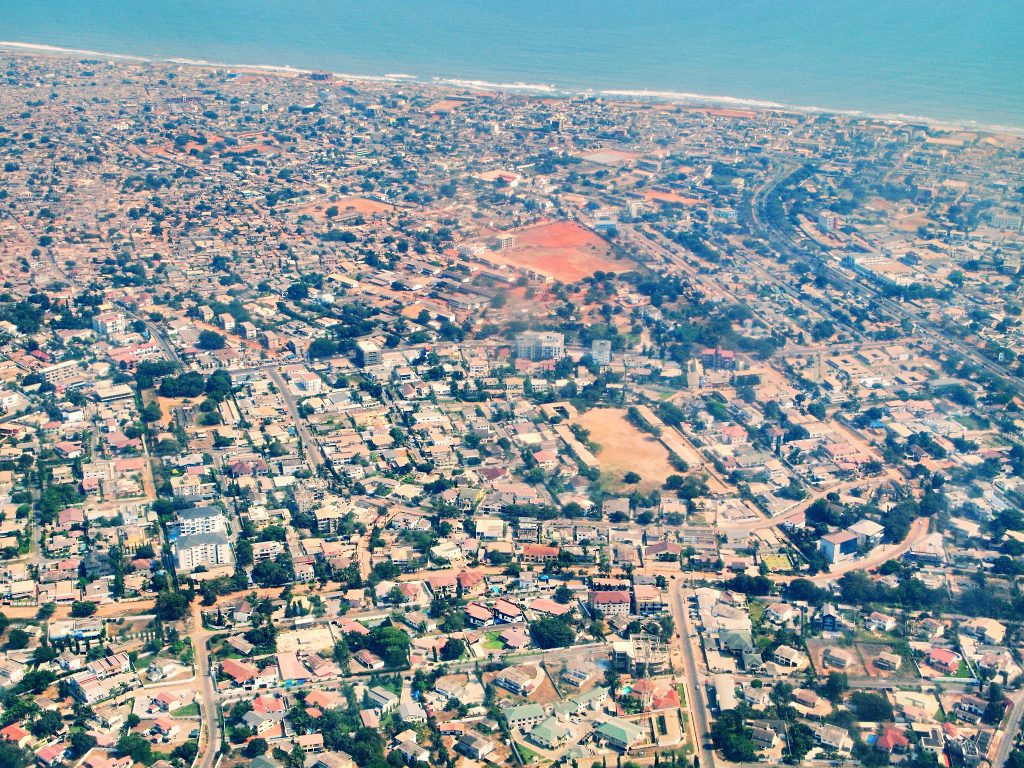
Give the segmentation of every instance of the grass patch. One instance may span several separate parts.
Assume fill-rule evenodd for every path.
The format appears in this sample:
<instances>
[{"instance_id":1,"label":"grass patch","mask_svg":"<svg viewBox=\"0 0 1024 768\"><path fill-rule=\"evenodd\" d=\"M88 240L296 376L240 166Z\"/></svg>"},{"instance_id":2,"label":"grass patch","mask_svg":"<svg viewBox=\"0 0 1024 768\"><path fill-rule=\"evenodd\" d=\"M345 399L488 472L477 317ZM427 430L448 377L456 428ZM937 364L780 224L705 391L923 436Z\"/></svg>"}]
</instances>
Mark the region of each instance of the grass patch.
<instances>
[{"instance_id":1,"label":"grass patch","mask_svg":"<svg viewBox=\"0 0 1024 768\"><path fill-rule=\"evenodd\" d=\"M505 647L503 642L499 638L500 632L488 632L484 634L487 639L483 645L484 649L489 650L500 650Z\"/></svg>"},{"instance_id":2,"label":"grass patch","mask_svg":"<svg viewBox=\"0 0 1024 768\"><path fill-rule=\"evenodd\" d=\"M961 658L958 669L954 677L966 679L974 677L965 661Z\"/></svg>"},{"instance_id":3,"label":"grass patch","mask_svg":"<svg viewBox=\"0 0 1024 768\"><path fill-rule=\"evenodd\" d=\"M534 761L540 756L535 752L519 742L516 742L516 746L521 757L524 763L530 763Z\"/></svg>"},{"instance_id":4,"label":"grass patch","mask_svg":"<svg viewBox=\"0 0 1024 768\"><path fill-rule=\"evenodd\" d=\"M768 607L767 603L756 601L752 601L748 603L749 614L752 622L755 625L760 623L764 614Z\"/></svg>"},{"instance_id":5,"label":"grass patch","mask_svg":"<svg viewBox=\"0 0 1024 768\"><path fill-rule=\"evenodd\" d=\"M194 702L173 711L170 714L177 717L189 717L198 716L200 713L200 709L197 703Z\"/></svg>"},{"instance_id":6,"label":"grass patch","mask_svg":"<svg viewBox=\"0 0 1024 768\"><path fill-rule=\"evenodd\" d=\"M770 554L763 557L763 561L767 567L771 572L791 572L793 569L793 563L790 557L785 554Z\"/></svg>"},{"instance_id":7,"label":"grass patch","mask_svg":"<svg viewBox=\"0 0 1024 768\"><path fill-rule=\"evenodd\" d=\"M136 671L141 671L146 669L152 662L155 656L149 655L141 656L136 659L134 663L134 667Z\"/></svg>"}]
</instances>

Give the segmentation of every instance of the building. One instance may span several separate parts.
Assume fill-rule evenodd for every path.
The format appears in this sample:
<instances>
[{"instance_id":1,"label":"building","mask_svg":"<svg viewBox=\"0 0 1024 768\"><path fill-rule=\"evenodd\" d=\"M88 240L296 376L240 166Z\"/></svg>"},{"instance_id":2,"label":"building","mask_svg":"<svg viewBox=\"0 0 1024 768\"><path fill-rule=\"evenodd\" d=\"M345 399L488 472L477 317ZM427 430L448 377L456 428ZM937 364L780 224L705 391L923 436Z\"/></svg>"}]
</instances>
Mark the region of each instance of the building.
<instances>
[{"instance_id":1,"label":"building","mask_svg":"<svg viewBox=\"0 0 1024 768\"><path fill-rule=\"evenodd\" d=\"M517 241L515 235L508 233L499 233L494 239L494 246L496 250L507 250L515 247Z\"/></svg>"},{"instance_id":2,"label":"building","mask_svg":"<svg viewBox=\"0 0 1024 768\"><path fill-rule=\"evenodd\" d=\"M538 666L526 665L507 668L498 674L494 681L495 684L517 695L527 696L543 683L545 676L544 671Z\"/></svg>"},{"instance_id":3,"label":"building","mask_svg":"<svg viewBox=\"0 0 1024 768\"><path fill-rule=\"evenodd\" d=\"M816 742L821 746L830 751L839 752L849 752L853 747L853 741L846 730L837 726L829 725L814 725L812 728Z\"/></svg>"},{"instance_id":4,"label":"building","mask_svg":"<svg viewBox=\"0 0 1024 768\"><path fill-rule=\"evenodd\" d=\"M474 732L466 732L460 738L454 748L459 752L474 760L482 760L495 751L495 746L493 742L482 735Z\"/></svg>"},{"instance_id":5,"label":"building","mask_svg":"<svg viewBox=\"0 0 1024 768\"><path fill-rule=\"evenodd\" d=\"M775 651L772 658L775 663L788 668L800 668L806 663L806 657L801 651L786 645L780 645Z\"/></svg>"},{"instance_id":6,"label":"building","mask_svg":"<svg viewBox=\"0 0 1024 768\"><path fill-rule=\"evenodd\" d=\"M640 744L644 735L643 730L635 724L617 717L613 717L598 726L595 732L598 737L610 746L623 752L627 752Z\"/></svg>"},{"instance_id":7,"label":"building","mask_svg":"<svg viewBox=\"0 0 1024 768\"><path fill-rule=\"evenodd\" d=\"M177 511L177 519L174 525L174 529L177 537L226 531L226 519L219 508L205 506L181 510Z\"/></svg>"},{"instance_id":8,"label":"building","mask_svg":"<svg viewBox=\"0 0 1024 768\"><path fill-rule=\"evenodd\" d=\"M547 749L557 749L567 742L572 735L572 731L557 718L552 716L543 721L529 732L529 739L541 747Z\"/></svg>"},{"instance_id":9,"label":"building","mask_svg":"<svg viewBox=\"0 0 1024 768\"><path fill-rule=\"evenodd\" d=\"M126 319L121 313L115 312L101 312L92 319L92 326L95 331L105 336L109 336L124 333L127 327Z\"/></svg>"},{"instance_id":10,"label":"building","mask_svg":"<svg viewBox=\"0 0 1024 768\"><path fill-rule=\"evenodd\" d=\"M633 594L634 612L636 615L645 616L654 614L667 610L667 603L664 594L660 588L652 585L637 584L632 587Z\"/></svg>"},{"instance_id":11,"label":"building","mask_svg":"<svg viewBox=\"0 0 1024 768\"><path fill-rule=\"evenodd\" d=\"M826 648L822 656L822 664L826 667L841 669L845 669L849 667L851 663L851 658L848 653L840 649L830 647Z\"/></svg>"},{"instance_id":12,"label":"building","mask_svg":"<svg viewBox=\"0 0 1024 768\"><path fill-rule=\"evenodd\" d=\"M723 712L735 709L738 705L735 680L731 674L720 673L713 676L712 681L712 686L714 691L716 704L718 711Z\"/></svg>"},{"instance_id":13,"label":"building","mask_svg":"<svg viewBox=\"0 0 1024 768\"><path fill-rule=\"evenodd\" d=\"M858 550L858 538L856 534L848 530L844 530L823 536L819 542L819 549L829 564L833 564L850 559L855 556Z\"/></svg>"},{"instance_id":14,"label":"building","mask_svg":"<svg viewBox=\"0 0 1024 768\"><path fill-rule=\"evenodd\" d=\"M336 533L339 529L348 514L348 510L343 509L336 504L328 504L313 511L318 531L322 533Z\"/></svg>"},{"instance_id":15,"label":"building","mask_svg":"<svg viewBox=\"0 0 1024 768\"><path fill-rule=\"evenodd\" d=\"M399 697L390 691L379 686L367 689L366 696L371 705L383 715L388 713L398 708L400 701Z\"/></svg>"},{"instance_id":16,"label":"building","mask_svg":"<svg viewBox=\"0 0 1024 768\"><path fill-rule=\"evenodd\" d=\"M612 345L611 341L602 339L594 339L591 345L591 356L597 365L602 366L610 365L612 358Z\"/></svg>"},{"instance_id":17,"label":"building","mask_svg":"<svg viewBox=\"0 0 1024 768\"><path fill-rule=\"evenodd\" d=\"M191 572L200 566L229 566L234 564L234 558L228 540L225 534L221 532L211 532L179 537L174 543L173 547L177 569L186 572Z\"/></svg>"},{"instance_id":18,"label":"building","mask_svg":"<svg viewBox=\"0 0 1024 768\"><path fill-rule=\"evenodd\" d=\"M669 656L666 645L655 636L646 634L635 634L626 640L612 642L612 664L616 670L627 673L634 677L659 675L665 672L669 665Z\"/></svg>"},{"instance_id":19,"label":"building","mask_svg":"<svg viewBox=\"0 0 1024 768\"><path fill-rule=\"evenodd\" d=\"M609 590L605 591L594 591L590 593L588 604L592 611L598 611L603 617L621 617L630 615L631 609L631 600L629 592L622 590Z\"/></svg>"},{"instance_id":20,"label":"building","mask_svg":"<svg viewBox=\"0 0 1024 768\"><path fill-rule=\"evenodd\" d=\"M884 532L884 527L880 524L872 520L867 519L863 519L848 527L848 531L856 535L858 542L858 548L861 550L871 549L881 543Z\"/></svg>"},{"instance_id":21,"label":"building","mask_svg":"<svg viewBox=\"0 0 1024 768\"><path fill-rule=\"evenodd\" d=\"M564 335L559 333L547 332L528 331L515 335L515 350L517 358L534 361L553 360L561 359L565 355L564 344Z\"/></svg>"},{"instance_id":22,"label":"building","mask_svg":"<svg viewBox=\"0 0 1024 768\"><path fill-rule=\"evenodd\" d=\"M382 364L382 352L380 347L376 343L371 341L362 340L357 342L356 346L357 350L357 361L360 366L364 368L378 366Z\"/></svg>"},{"instance_id":23,"label":"building","mask_svg":"<svg viewBox=\"0 0 1024 768\"><path fill-rule=\"evenodd\" d=\"M824 232L829 233L834 231L839 227L841 222L840 218L836 213L829 211L821 211L818 216L818 224L820 229Z\"/></svg>"},{"instance_id":24,"label":"building","mask_svg":"<svg viewBox=\"0 0 1024 768\"><path fill-rule=\"evenodd\" d=\"M890 671L898 671L902 663L902 658L897 654L886 651L879 654L874 660L874 665L880 669Z\"/></svg>"},{"instance_id":25,"label":"building","mask_svg":"<svg viewBox=\"0 0 1024 768\"><path fill-rule=\"evenodd\" d=\"M538 704L531 703L507 708L504 713L507 723L510 728L532 729L545 719L546 713L543 707Z\"/></svg>"}]
</instances>

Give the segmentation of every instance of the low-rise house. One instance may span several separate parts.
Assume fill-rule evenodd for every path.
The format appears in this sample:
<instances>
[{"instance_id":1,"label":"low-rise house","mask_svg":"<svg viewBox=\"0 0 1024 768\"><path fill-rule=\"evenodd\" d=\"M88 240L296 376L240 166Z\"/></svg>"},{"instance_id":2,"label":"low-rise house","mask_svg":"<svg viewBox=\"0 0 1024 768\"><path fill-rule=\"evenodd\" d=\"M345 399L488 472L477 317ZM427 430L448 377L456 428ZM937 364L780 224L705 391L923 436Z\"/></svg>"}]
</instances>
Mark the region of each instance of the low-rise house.
<instances>
[{"instance_id":1,"label":"low-rise house","mask_svg":"<svg viewBox=\"0 0 1024 768\"><path fill-rule=\"evenodd\" d=\"M902 657L897 654L886 651L879 654L874 660L874 664L877 668L888 671L898 671L902 664Z\"/></svg>"},{"instance_id":2,"label":"low-rise house","mask_svg":"<svg viewBox=\"0 0 1024 768\"><path fill-rule=\"evenodd\" d=\"M478 627L488 626L494 623L494 612L486 606L479 603L471 602L464 607L464 615L466 622L469 626Z\"/></svg>"},{"instance_id":3,"label":"low-rise house","mask_svg":"<svg viewBox=\"0 0 1024 768\"><path fill-rule=\"evenodd\" d=\"M367 698L372 705L384 715L398 708L400 701L399 697L392 692L379 686L377 686L369 689L366 693Z\"/></svg>"},{"instance_id":4,"label":"low-rise house","mask_svg":"<svg viewBox=\"0 0 1024 768\"><path fill-rule=\"evenodd\" d=\"M774 652L772 658L775 663L781 666L795 669L800 668L806 664L807 660L806 656L803 652L786 645L780 645Z\"/></svg>"},{"instance_id":5,"label":"low-rise house","mask_svg":"<svg viewBox=\"0 0 1024 768\"><path fill-rule=\"evenodd\" d=\"M849 653L840 649L830 647L826 648L822 656L822 662L825 666L842 670L848 668L853 661Z\"/></svg>"},{"instance_id":6,"label":"low-rise house","mask_svg":"<svg viewBox=\"0 0 1024 768\"><path fill-rule=\"evenodd\" d=\"M482 760L495 751L495 742L480 734L470 731L463 733L455 745L455 749L459 752L474 760Z\"/></svg>"},{"instance_id":7,"label":"low-rise house","mask_svg":"<svg viewBox=\"0 0 1024 768\"><path fill-rule=\"evenodd\" d=\"M623 752L627 752L638 746L644 740L644 732L640 727L633 723L618 717L612 717L599 725L595 730L595 735L609 746Z\"/></svg>"},{"instance_id":8,"label":"low-rise house","mask_svg":"<svg viewBox=\"0 0 1024 768\"><path fill-rule=\"evenodd\" d=\"M875 748L890 754L897 753L901 754L907 751L910 744L910 740L903 731L895 727L889 726L885 726L875 742Z\"/></svg>"},{"instance_id":9,"label":"low-rise house","mask_svg":"<svg viewBox=\"0 0 1024 768\"><path fill-rule=\"evenodd\" d=\"M865 621L865 625L868 630L874 632L891 632L897 627L897 620L893 617L876 611L871 613Z\"/></svg>"},{"instance_id":10,"label":"low-rise house","mask_svg":"<svg viewBox=\"0 0 1024 768\"><path fill-rule=\"evenodd\" d=\"M844 753L849 752L853 746L853 742L847 731L841 727L830 725L818 724L811 727L814 733L815 741L822 747L827 750L835 752Z\"/></svg>"},{"instance_id":11,"label":"low-rise house","mask_svg":"<svg viewBox=\"0 0 1024 768\"><path fill-rule=\"evenodd\" d=\"M963 660L959 654L949 649L941 648L932 648L929 654L928 661L929 665L943 673L950 676L957 674Z\"/></svg>"},{"instance_id":12,"label":"low-rise house","mask_svg":"<svg viewBox=\"0 0 1024 768\"><path fill-rule=\"evenodd\" d=\"M556 717L548 717L530 731L528 735L529 739L544 749L557 749L567 742L573 732Z\"/></svg>"},{"instance_id":13,"label":"low-rise house","mask_svg":"<svg viewBox=\"0 0 1024 768\"><path fill-rule=\"evenodd\" d=\"M385 663L383 659L378 656L367 649L363 649L352 655L353 659L362 666L367 669L377 670L385 668Z\"/></svg>"},{"instance_id":14,"label":"low-rise house","mask_svg":"<svg viewBox=\"0 0 1024 768\"><path fill-rule=\"evenodd\" d=\"M531 703L508 708L504 711L504 715L509 728L531 729L537 725L545 719L546 713L543 707L538 704Z\"/></svg>"}]
</instances>

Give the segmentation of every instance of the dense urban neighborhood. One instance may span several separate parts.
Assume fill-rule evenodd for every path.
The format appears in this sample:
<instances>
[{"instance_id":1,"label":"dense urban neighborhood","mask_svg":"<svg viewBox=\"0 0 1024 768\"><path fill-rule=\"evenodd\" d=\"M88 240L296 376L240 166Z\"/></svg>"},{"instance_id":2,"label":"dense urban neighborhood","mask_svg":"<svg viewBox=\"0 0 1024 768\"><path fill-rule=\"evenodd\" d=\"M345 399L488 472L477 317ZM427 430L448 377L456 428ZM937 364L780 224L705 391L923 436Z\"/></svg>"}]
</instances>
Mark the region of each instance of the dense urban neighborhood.
<instances>
[{"instance_id":1,"label":"dense urban neighborhood","mask_svg":"<svg viewBox=\"0 0 1024 768\"><path fill-rule=\"evenodd\" d=\"M857 117L522 93L298 72L7 53L0 55L0 767L5 768L422 768L796 765L1023 768L1024 578L1024 137Z\"/></svg>"}]
</instances>

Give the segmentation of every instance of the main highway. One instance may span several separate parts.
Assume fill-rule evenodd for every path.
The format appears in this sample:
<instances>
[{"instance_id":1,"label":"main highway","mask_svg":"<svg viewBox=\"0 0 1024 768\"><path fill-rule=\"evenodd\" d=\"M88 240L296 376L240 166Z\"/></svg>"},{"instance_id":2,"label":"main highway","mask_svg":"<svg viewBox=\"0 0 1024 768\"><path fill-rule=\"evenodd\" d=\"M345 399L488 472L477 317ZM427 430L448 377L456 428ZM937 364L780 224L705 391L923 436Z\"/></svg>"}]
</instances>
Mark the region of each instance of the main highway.
<instances>
[{"instance_id":1,"label":"main highway","mask_svg":"<svg viewBox=\"0 0 1024 768\"><path fill-rule=\"evenodd\" d=\"M698 671L700 667L691 641L693 632L689 617L681 579L676 579L670 582L670 608L677 628L676 641L677 649L673 649L675 660L681 661L686 702L685 707L690 714L690 723L693 730L692 737L695 751L703 768L715 768L715 755L713 749L707 748L705 736L710 733L709 710L707 704L706 693Z\"/></svg>"},{"instance_id":2,"label":"main highway","mask_svg":"<svg viewBox=\"0 0 1024 768\"><path fill-rule=\"evenodd\" d=\"M762 236L778 251L794 258L811 262L825 273L832 283L852 293L861 295L868 293L883 308L898 318L906 319L915 324L920 335L956 353L994 376L998 377L1018 395L1024 395L1024 382L1005 367L994 362L978 352L976 348L950 337L933 323L904 305L886 296L879 287L856 278L827 261L812 254L794 240L792 236L768 220L766 213L767 199L798 170L793 166L782 166L755 191L750 200L750 212L751 234Z\"/></svg>"}]
</instances>

